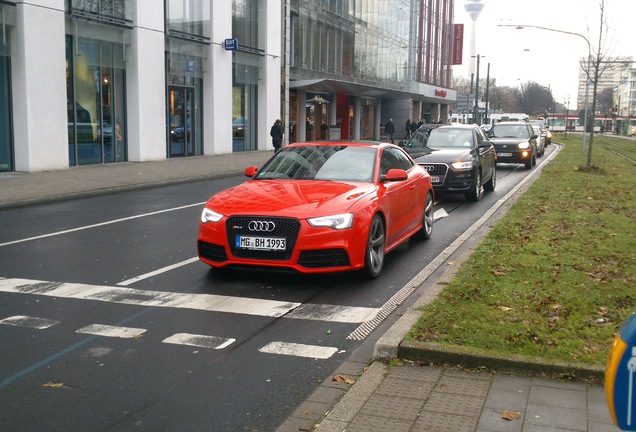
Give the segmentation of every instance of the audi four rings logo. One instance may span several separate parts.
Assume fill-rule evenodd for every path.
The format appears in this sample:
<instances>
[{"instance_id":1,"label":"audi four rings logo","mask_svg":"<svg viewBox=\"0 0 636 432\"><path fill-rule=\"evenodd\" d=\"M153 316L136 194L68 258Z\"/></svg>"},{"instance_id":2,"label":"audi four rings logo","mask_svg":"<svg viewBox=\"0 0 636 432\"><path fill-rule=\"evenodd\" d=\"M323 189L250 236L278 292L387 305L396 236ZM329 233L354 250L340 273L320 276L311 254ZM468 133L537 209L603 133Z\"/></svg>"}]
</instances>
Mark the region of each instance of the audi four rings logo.
<instances>
[{"instance_id":1,"label":"audi four rings logo","mask_svg":"<svg viewBox=\"0 0 636 432\"><path fill-rule=\"evenodd\" d=\"M424 165L425 169L430 172L434 171L435 167L432 165Z\"/></svg>"},{"instance_id":2,"label":"audi four rings logo","mask_svg":"<svg viewBox=\"0 0 636 432\"><path fill-rule=\"evenodd\" d=\"M272 232L275 228L276 226L274 222L270 221L250 221L248 225L248 229L251 231L268 232Z\"/></svg>"}]
</instances>

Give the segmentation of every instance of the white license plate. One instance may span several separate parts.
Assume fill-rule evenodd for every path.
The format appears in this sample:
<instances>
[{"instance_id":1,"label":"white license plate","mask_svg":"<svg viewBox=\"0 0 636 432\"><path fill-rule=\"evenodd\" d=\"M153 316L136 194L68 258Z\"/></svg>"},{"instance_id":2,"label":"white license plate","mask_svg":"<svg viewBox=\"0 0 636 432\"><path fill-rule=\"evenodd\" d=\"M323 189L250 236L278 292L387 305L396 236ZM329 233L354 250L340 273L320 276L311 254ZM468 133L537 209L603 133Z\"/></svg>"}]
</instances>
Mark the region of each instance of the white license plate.
<instances>
[{"instance_id":1,"label":"white license plate","mask_svg":"<svg viewBox=\"0 0 636 432\"><path fill-rule=\"evenodd\" d=\"M496 154L498 155L496 156L505 157L511 157L512 155L512 153L506 152L501 152Z\"/></svg>"},{"instance_id":2,"label":"white license plate","mask_svg":"<svg viewBox=\"0 0 636 432\"><path fill-rule=\"evenodd\" d=\"M435 184L441 183L441 181L440 176L431 176L431 182Z\"/></svg>"},{"instance_id":3,"label":"white license plate","mask_svg":"<svg viewBox=\"0 0 636 432\"><path fill-rule=\"evenodd\" d=\"M274 250L272 251L285 250L286 248L286 238L255 237L249 236L236 236L235 241L235 247L239 249L262 250Z\"/></svg>"}]
</instances>

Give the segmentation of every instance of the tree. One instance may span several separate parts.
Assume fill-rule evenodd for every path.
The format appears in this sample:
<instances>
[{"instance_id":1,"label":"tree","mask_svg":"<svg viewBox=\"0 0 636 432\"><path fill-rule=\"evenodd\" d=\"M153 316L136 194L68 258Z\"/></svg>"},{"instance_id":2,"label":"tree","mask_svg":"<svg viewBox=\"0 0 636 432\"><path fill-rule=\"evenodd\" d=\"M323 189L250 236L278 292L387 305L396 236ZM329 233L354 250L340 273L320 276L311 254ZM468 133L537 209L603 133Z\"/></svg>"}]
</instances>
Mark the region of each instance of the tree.
<instances>
[{"instance_id":1,"label":"tree","mask_svg":"<svg viewBox=\"0 0 636 432\"><path fill-rule=\"evenodd\" d=\"M550 89L543 86L535 82L528 82L521 85L521 90L520 95L521 99L520 103L521 107L521 111L530 115L533 116L546 113L551 108L553 100L552 99L552 95Z\"/></svg>"},{"instance_id":2,"label":"tree","mask_svg":"<svg viewBox=\"0 0 636 432\"><path fill-rule=\"evenodd\" d=\"M610 109L613 108L613 100L614 92L613 88L606 88L600 92L600 93L597 97L598 108L599 112L606 114L610 114Z\"/></svg>"}]
</instances>

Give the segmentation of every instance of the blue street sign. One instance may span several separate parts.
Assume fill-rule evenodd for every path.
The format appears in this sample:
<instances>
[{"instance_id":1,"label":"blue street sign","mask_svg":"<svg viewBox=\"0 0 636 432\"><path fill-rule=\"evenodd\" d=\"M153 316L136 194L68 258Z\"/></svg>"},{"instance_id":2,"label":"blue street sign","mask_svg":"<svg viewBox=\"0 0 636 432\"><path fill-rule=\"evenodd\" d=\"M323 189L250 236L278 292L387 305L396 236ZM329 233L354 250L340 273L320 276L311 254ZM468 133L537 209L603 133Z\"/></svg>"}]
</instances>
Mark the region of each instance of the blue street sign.
<instances>
[{"instance_id":1,"label":"blue street sign","mask_svg":"<svg viewBox=\"0 0 636 432\"><path fill-rule=\"evenodd\" d=\"M225 39L224 42L224 46L225 50L237 50L238 48L238 39L234 38L229 38L231 39Z\"/></svg>"}]
</instances>

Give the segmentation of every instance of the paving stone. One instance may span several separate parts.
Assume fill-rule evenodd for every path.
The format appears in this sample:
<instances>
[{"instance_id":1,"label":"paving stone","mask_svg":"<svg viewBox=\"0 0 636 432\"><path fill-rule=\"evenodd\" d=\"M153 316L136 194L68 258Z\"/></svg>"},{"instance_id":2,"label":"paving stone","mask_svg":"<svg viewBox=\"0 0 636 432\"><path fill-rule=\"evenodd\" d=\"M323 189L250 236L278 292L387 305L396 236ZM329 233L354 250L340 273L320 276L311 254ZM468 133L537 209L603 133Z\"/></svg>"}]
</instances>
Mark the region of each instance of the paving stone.
<instances>
[{"instance_id":1,"label":"paving stone","mask_svg":"<svg viewBox=\"0 0 636 432\"><path fill-rule=\"evenodd\" d=\"M443 375L438 382L436 386L436 391L472 396L481 397L486 398L490 385L490 381L470 379L465 377Z\"/></svg>"},{"instance_id":2,"label":"paving stone","mask_svg":"<svg viewBox=\"0 0 636 432\"><path fill-rule=\"evenodd\" d=\"M533 385L530 391L528 402L529 404L548 405L555 407L569 408L581 410L585 410L587 405L587 396L585 391L585 387L583 387L583 391L559 388L554 387L536 386Z\"/></svg>"},{"instance_id":3,"label":"paving stone","mask_svg":"<svg viewBox=\"0 0 636 432\"><path fill-rule=\"evenodd\" d=\"M292 415L292 417L303 419L308 419L312 420L316 422L322 418L331 408L331 404L322 403L309 401L305 401Z\"/></svg>"},{"instance_id":4,"label":"paving stone","mask_svg":"<svg viewBox=\"0 0 636 432\"><path fill-rule=\"evenodd\" d=\"M411 432L474 432L478 418L458 415L451 415L439 413L428 412L424 412L416 422Z\"/></svg>"},{"instance_id":5,"label":"paving stone","mask_svg":"<svg viewBox=\"0 0 636 432\"><path fill-rule=\"evenodd\" d=\"M421 381L425 381L436 382L441 375L442 369L435 367L414 365L409 363L393 367L390 374L391 378L398 379Z\"/></svg>"},{"instance_id":6,"label":"paving stone","mask_svg":"<svg viewBox=\"0 0 636 432\"><path fill-rule=\"evenodd\" d=\"M424 411L429 412L446 413L444 414L471 416L478 417L482 410L485 398L461 395L457 395L439 392L435 389L424 406Z\"/></svg>"},{"instance_id":7,"label":"paving stone","mask_svg":"<svg viewBox=\"0 0 636 432\"><path fill-rule=\"evenodd\" d=\"M587 431L587 419L586 410L550 406L546 405L538 405L529 403L526 412L524 432L527 426L545 426L557 429L566 429L570 431Z\"/></svg>"},{"instance_id":8,"label":"paving stone","mask_svg":"<svg viewBox=\"0 0 636 432\"><path fill-rule=\"evenodd\" d=\"M413 421L408 421L388 418L369 416L357 416L354 420L345 430L349 432L408 432L412 425Z\"/></svg>"},{"instance_id":9,"label":"paving stone","mask_svg":"<svg viewBox=\"0 0 636 432\"><path fill-rule=\"evenodd\" d=\"M423 405L423 401L404 398L398 398L373 394L359 412L359 415L375 416L400 419L404 420L415 421L421 411Z\"/></svg>"},{"instance_id":10,"label":"paving stone","mask_svg":"<svg viewBox=\"0 0 636 432\"><path fill-rule=\"evenodd\" d=\"M346 393L339 389L324 386L320 386L311 394L307 400L309 401L325 403L332 403L344 395Z\"/></svg>"},{"instance_id":11,"label":"paving stone","mask_svg":"<svg viewBox=\"0 0 636 432\"><path fill-rule=\"evenodd\" d=\"M386 396L406 398L424 400L428 398L434 386L434 382L416 381L409 381L401 379L393 379L391 375L382 382L375 392L376 394Z\"/></svg>"},{"instance_id":12,"label":"paving stone","mask_svg":"<svg viewBox=\"0 0 636 432\"><path fill-rule=\"evenodd\" d=\"M500 432L521 432L523 427L523 411L520 411L522 414L519 419L510 420L506 420L501 417L501 415L504 410L490 408L486 408L482 411L477 428L478 431ZM524 410L525 412L525 405Z\"/></svg>"}]
</instances>

